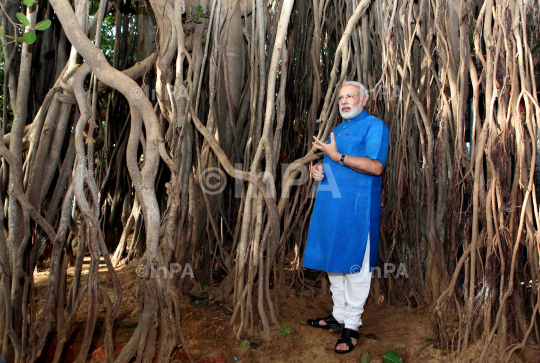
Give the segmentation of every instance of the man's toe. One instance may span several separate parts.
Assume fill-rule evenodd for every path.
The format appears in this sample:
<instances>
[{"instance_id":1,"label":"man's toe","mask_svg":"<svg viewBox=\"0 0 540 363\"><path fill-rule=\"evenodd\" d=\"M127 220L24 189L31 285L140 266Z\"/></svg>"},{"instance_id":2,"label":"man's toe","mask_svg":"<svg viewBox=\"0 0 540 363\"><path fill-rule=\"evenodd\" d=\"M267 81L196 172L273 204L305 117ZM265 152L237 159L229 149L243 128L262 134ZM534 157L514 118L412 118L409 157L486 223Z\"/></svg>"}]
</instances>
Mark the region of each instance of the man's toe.
<instances>
[{"instance_id":1,"label":"man's toe","mask_svg":"<svg viewBox=\"0 0 540 363\"><path fill-rule=\"evenodd\" d=\"M336 348L336 350L341 351L348 351L350 349L348 345L344 343L340 343ZM356 346L358 341L357 339L353 338L351 338L353 346Z\"/></svg>"}]
</instances>

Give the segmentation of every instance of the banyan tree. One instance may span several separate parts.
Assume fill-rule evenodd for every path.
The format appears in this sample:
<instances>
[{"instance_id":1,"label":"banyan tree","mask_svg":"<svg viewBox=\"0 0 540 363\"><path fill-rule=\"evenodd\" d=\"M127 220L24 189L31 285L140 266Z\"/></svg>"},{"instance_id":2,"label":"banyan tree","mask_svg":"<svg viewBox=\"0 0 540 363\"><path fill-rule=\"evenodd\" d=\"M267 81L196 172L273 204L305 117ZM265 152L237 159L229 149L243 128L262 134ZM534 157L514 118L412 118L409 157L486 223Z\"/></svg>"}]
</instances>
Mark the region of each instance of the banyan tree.
<instances>
[{"instance_id":1,"label":"banyan tree","mask_svg":"<svg viewBox=\"0 0 540 363\"><path fill-rule=\"evenodd\" d=\"M194 276L189 283L218 282L223 300L235 302L230 328L238 339L260 333L267 341L279 320L274 291L284 285L284 264L292 263L295 279L305 286L302 256L314 200L309 168L323 157L311 144L312 134L325 140L339 121L336 98L342 81L358 80L370 90L369 112L387 122L391 139L383 186L379 263L405 264L409 278L374 278L372 292L376 301L410 307L429 306L437 347L461 353L476 342L484 342L480 362L488 349L497 349L502 361L510 361L519 350L540 345L540 217L535 179L540 113L540 13L538 0L164 0L134 1L2 0L2 123L0 149L0 217L4 231L0 236L0 350L9 362L36 362L53 334L58 338L54 362L58 362L73 330L73 318L83 303L89 307L78 363L86 360L97 316L98 299L107 303L105 349L108 362L151 362L159 345L157 362L168 362L180 345L188 352L181 324L180 299L185 278L164 278L172 263L191 264ZM138 259L140 300L139 324L118 358L114 360L113 325L124 292L114 268L132 259ZM48 286L43 307L36 308L33 272L45 255L50 256ZM98 282L99 261L105 262L115 293L107 293ZM84 256L90 260L88 275L81 274ZM76 269L70 284L65 277L68 265ZM214 281L217 270L226 277Z\"/></svg>"}]
</instances>

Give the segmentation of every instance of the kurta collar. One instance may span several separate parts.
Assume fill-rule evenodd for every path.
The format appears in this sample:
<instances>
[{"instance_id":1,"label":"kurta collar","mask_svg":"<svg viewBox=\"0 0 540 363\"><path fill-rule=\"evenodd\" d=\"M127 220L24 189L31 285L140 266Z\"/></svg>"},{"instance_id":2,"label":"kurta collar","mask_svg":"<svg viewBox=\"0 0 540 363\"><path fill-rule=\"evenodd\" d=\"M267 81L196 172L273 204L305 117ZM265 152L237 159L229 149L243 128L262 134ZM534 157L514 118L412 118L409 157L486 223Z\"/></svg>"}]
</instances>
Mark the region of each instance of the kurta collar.
<instances>
[{"instance_id":1,"label":"kurta collar","mask_svg":"<svg viewBox=\"0 0 540 363\"><path fill-rule=\"evenodd\" d=\"M365 108L362 112L355 117L349 120L344 120L344 122L356 122L361 120L368 116L370 114L368 114L366 109Z\"/></svg>"}]
</instances>

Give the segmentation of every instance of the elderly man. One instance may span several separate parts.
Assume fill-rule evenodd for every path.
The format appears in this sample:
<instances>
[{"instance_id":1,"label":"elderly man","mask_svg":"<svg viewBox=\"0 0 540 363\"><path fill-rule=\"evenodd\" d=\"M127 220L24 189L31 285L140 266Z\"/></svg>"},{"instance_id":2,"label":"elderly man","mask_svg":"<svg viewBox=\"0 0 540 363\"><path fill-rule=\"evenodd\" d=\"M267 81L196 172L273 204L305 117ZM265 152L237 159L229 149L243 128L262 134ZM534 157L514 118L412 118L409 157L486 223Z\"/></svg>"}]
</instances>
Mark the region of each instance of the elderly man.
<instances>
[{"instance_id":1,"label":"elderly man","mask_svg":"<svg viewBox=\"0 0 540 363\"><path fill-rule=\"evenodd\" d=\"M371 273L377 262L381 203L382 175L388 151L389 137L389 130L382 120L368 114L364 108L369 96L363 85L357 82L344 82L338 97L340 113L344 121L336 127L331 134L329 143L325 143L314 137L313 146L325 153L323 163L313 167L312 174L314 179L320 182L311 219L303 264L307 268L327 271L334 304L332 316L313 320L308 320L308 324L316 328L344 330L334 349L339 354L351 352L358 341L362 312L369 293L371 278Z\"/></svg>"}]
</instances>

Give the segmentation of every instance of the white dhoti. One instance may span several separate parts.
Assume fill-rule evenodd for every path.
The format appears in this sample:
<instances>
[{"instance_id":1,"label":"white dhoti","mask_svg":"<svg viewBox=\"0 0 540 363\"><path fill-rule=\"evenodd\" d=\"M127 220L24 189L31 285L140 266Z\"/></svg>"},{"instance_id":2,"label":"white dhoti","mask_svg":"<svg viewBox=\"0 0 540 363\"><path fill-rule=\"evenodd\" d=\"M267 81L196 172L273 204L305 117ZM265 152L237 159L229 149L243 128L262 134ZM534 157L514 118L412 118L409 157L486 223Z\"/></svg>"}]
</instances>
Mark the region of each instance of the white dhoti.
<instances>
[{"instance_id":1,"label":"white dhoti","mask_svg":"<svg viewBox=\"0 0 540 363\"><path fill-rule=\"evenodd\" d=\"M357 272L353 266L351 273L328 273L334 306L332 314L339 323L344 323L346 329L357 330L362 323L361 316L364 310L364 306L367 300L370 288L371 278L372 274L369 267L370 246L369 235L367 245L362 265Z\"/></svg>"}]
</instances>

